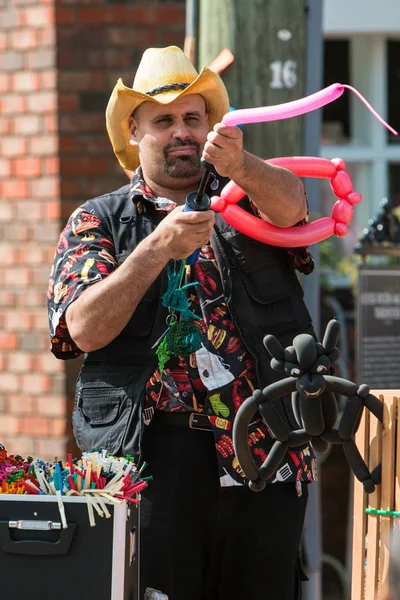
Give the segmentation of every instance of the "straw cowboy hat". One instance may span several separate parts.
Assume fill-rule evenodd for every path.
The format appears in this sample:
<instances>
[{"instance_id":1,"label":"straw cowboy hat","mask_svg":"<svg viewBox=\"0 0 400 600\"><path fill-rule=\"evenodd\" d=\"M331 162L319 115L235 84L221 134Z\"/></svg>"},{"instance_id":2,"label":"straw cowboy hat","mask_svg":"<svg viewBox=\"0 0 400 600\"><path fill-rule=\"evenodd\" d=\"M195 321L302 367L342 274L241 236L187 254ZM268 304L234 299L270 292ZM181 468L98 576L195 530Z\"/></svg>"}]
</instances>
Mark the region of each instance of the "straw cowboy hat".
<instances>
[{"instance_id":1,"label":"straw cowboy hat","mask_svg":"<svg viewBox=\"0 0 400 600\"><path fill-rule=\"evenodd\" d=\"M218 74L206 67L198 74L192 63L178 47L172 46L164 48L150 48L145 51L139 64L132 88L126 87L120 78L112 93L106 109L106 120L107 130L115 153L122 167L129 170L135 170L140 164L138 146L130 144L128 122L132 112L144 102L149 101L159 105L166 105L181 97L191 94L200 94L206 101L209 119L210 129L222 119L223 115L229 112L229 102L227 90Z\"/></svg>"}]
</instances>

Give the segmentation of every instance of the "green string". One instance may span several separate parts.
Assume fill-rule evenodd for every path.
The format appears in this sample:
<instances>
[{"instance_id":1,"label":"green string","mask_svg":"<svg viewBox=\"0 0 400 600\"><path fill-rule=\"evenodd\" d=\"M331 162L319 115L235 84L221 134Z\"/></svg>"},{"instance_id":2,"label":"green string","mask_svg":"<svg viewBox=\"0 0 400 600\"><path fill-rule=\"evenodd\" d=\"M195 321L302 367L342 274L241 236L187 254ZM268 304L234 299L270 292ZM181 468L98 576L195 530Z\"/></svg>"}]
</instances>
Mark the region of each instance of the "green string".
<instances>
[{"instance_id":1,"label":"green string","mask_svg":"<svg viewBox=\"0 0 400 600\"><path fill-rule=\"evenodd\" d=\"M367 508L366 507L365 512L369 514L378 515L389 516L400 517L400 512L396 511L387 510L379 509Z\"/></svg>"},{"instance_id":2,"label":"green string","mask_svg":"<svg viewBox=\"0 0 400 600\"><path fill-rule=\"evenodd\" d=\"M168 266L168 280L167 289L162 298L162 305L168 308L170 315L170 322L169 327L158 347L156 351L160 373L162 374L166 364L172 356L178 357L196 352L201 346L201 334L199 330L196 326L190 319L201 320L201 318L189 310L190 303L185 291L190 288L199 285L199 282L193 282L182 286L186 264L186 258L182 262L178 273ZM177 320L176 313L179 313L180 321Z\"/></svg>"},{"instance_id":3,"label":"green string","mask_svg":"<svg viewBox=\"0 0 400 600\"><path fill-rule=\"evenodd\" d=\"M183 286L182 285L183 278L186 264L186 258L181 263L180 271L174 272L171 267L168 267L168 282L167 289L162 298L162 305L168 308L172 315L175 311L181 313L182 320L188 320L189 318L193 318L197 320L201 320L201 318L197 316L189 310L189 301L184 290L199 285L199 282L190 283Z\"/></svg>"}]
</instances>

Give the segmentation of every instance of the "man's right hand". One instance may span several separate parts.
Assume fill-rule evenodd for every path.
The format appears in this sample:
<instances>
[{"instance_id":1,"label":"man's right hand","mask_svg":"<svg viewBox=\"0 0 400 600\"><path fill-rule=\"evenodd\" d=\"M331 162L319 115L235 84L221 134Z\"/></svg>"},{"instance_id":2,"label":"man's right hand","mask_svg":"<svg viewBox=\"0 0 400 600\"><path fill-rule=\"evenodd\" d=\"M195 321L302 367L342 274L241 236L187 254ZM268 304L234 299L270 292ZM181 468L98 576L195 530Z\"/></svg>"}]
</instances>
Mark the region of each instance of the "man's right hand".
<instances>
[{"instance_id":1,"label":"man's right hand","mask_svg":"<svg viewBox=\"0 0 400 600\"><path fill-rule=\"evenodd\" d=\"M198 248L209 242L213 230L215 219L215 215L212 210L204 211L194 211L184 212L184 206L178 206L166 216L151 235L157 242L162 252L164 252L167 259L183 259L188 257Z\"/></svg>"}]
</instances>

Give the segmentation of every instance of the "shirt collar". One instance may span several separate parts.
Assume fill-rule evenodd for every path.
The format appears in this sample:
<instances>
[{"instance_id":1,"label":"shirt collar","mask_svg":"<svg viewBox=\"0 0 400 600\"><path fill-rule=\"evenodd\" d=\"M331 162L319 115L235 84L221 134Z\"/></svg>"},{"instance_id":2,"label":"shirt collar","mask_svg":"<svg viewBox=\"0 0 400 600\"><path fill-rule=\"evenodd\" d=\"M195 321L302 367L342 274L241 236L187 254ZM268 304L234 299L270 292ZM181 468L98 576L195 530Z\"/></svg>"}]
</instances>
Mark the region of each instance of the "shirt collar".
<instances>
[{"instance_id":1,"label":"shirt collar","mask_svg":"<svg viewBox=\"0 0 400 600\"><path fill-rule=\"evenodd\" d=\"M176 203L167 198L156 196L144 180L141 166L139 166L133 174L130 185L130 198L138 206L138 210L142 206L144 201L153 205L158 211L169 211L176 207ZM211 171L211 175L205 190L210 197L217 195L221 192L222 186L225 182L222 183L219 177L215 171Z\"/></svg>"}]
</instances>

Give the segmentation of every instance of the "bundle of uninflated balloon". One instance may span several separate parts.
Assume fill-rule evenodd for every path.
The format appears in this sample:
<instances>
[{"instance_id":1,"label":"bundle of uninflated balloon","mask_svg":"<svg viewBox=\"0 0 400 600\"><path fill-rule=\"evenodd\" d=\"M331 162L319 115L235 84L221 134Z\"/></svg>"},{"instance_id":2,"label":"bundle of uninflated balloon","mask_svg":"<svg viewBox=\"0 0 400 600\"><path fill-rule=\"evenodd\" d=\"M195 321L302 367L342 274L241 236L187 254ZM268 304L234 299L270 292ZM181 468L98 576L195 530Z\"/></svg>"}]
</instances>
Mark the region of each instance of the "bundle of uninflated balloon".
<instances>
[{"instance_id":1,"label":"bundle of uninflated balloon","mask_svg":"<svg viewBox=\"0 0 400 600\"><path fill-rule=\"evenodd\" d=\"M111 514L107 507L107 502L122 504L124 500L138 505L140 498L140 493L148 484L151 477L141 477L146 462L138 469L132 457L128 455L124 457L116 457L108 454L106 450L96 450L84 453L80 459L74 458L69 454L65 464L61 461L48 462L30 457L25 459L17 455L8 455L6 449L0 443L0 494L54 495L57 499L63 528L67 528L67 524L62 496L82 496L86 497L90 525L95 527L95 512L101 517L110 518Z\"/></svg>"}]
</instances>

